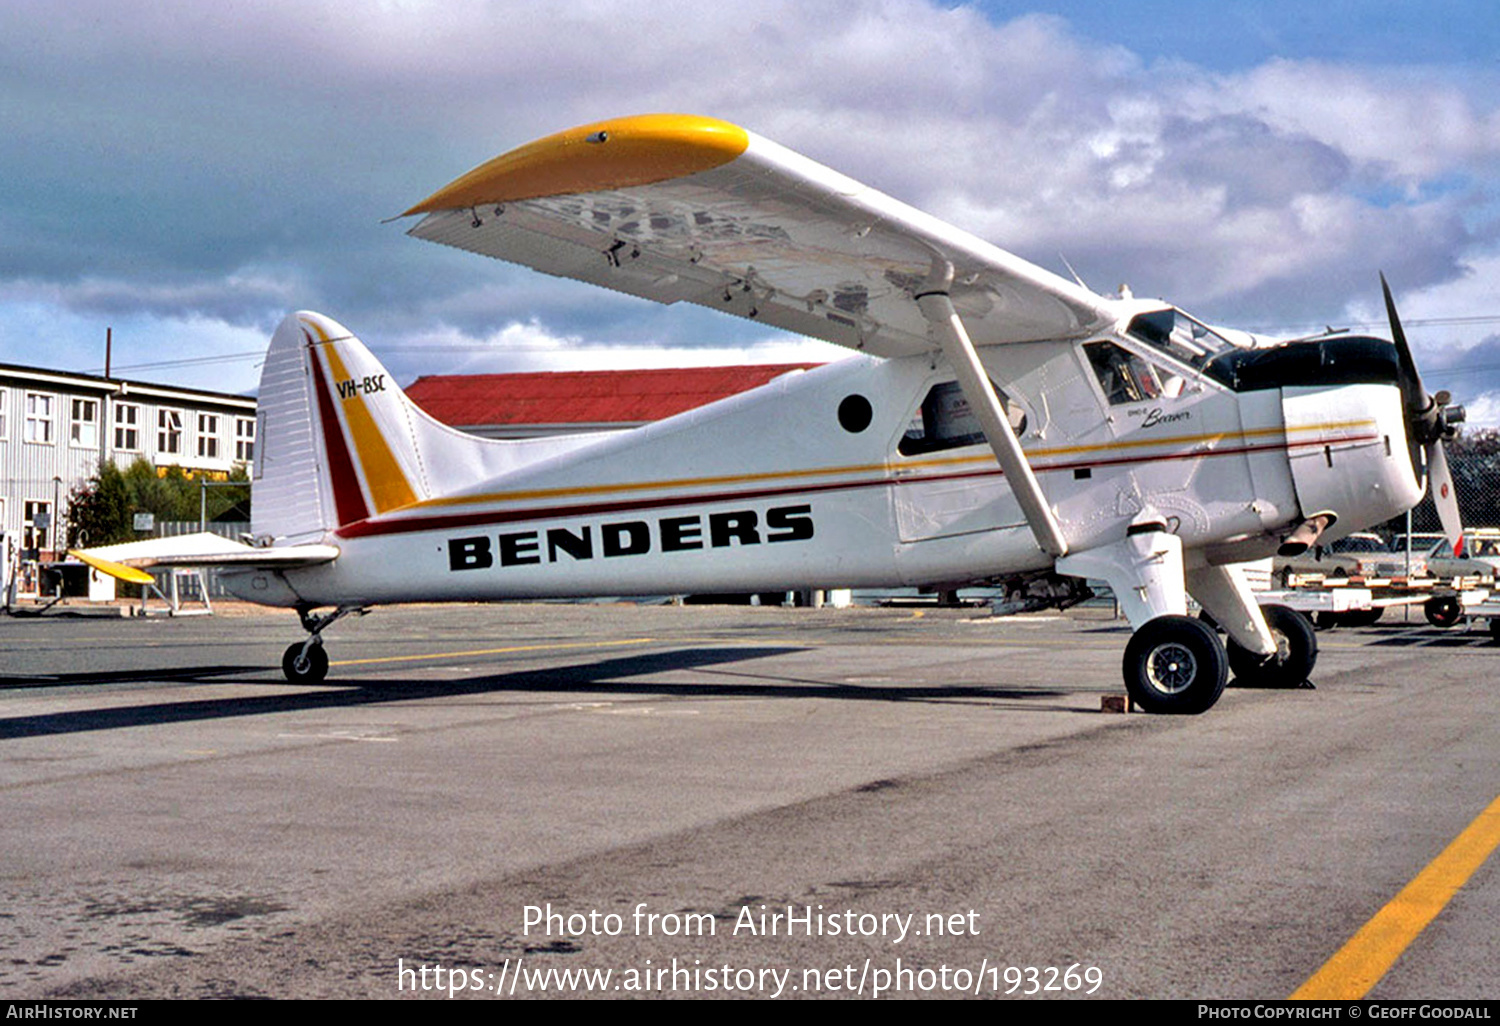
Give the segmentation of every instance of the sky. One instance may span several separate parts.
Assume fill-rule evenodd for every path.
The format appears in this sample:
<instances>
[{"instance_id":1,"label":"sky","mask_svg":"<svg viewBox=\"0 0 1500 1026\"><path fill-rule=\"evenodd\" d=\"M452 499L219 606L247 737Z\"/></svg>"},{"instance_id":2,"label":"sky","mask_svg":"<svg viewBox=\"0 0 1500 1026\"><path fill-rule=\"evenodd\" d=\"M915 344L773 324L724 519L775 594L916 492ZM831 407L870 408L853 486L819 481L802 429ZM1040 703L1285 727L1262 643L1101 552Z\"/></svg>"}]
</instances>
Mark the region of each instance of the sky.
<instances>
[{"instance_id":1,"label":"sky","mask_svg":"<svg viewBox=\"0 0 1500 1026\"><path fill-rule=\"evenodd\" d=\"M1491 0L1188 3L1160 0L961 4L934 0L740 0L735 5L658 0L320 2L293 0L215 4L130 0L9 0L0 30L0 362L100 373L109 328L116 376L238 392L253 391L269 333L289 310L318 309L358 333L403 384L420 374L835 359L844 351L697 308L664 307L411 239L395 215L489 157L548 133L614 116L667 110L737 122L1056 272L1068 262L1095 291L1162 297L1213 323L1290 335L1330 326L1386 334L1377 273L1389 276L1428 388L1450 388L1476 424L1500 425L1500 5Z\"/></svg>"}]
</instances>

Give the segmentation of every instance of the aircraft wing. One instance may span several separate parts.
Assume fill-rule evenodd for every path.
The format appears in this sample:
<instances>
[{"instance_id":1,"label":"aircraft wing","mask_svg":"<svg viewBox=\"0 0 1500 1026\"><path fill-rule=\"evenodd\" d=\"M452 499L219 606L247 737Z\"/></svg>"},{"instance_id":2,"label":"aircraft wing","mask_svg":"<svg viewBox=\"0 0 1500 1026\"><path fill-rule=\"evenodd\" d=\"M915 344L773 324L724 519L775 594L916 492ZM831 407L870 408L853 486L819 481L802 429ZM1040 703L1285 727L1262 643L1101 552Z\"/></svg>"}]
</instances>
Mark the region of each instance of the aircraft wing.
<instances>
[{"instance_id":1,"label":"aircraft wing","mask_svg":"<svg viewBox=\"0 0 1500 1026\"><path fill-rule=\"evenodd\" d=\"M264 547L251 546L209 533L199 533L174 537L160 538L81 550L70 550L69 554L92 567L117 578L136 583L150 583L151 577L144 571L150 568L189 567L210 567L244 569L288 569L330 562L340 554L337 547L318 544Z\"/></svg>"},{"instance_id":2,"label":"aircraft wing","mask_svg":"<svg viewBox=\"0 0 1500 1026\"><path fill-rule=\"evenodd\" d=\"M531 143L478 167L405 212L426 215L408 234L669 304L688 301L884 357L932 351L926 323L914 301L940 259L955 266L952 300L976 346L1076 337L1113 325L1119 315L1118 304L744 129L715 119L678 115L645 115L587 125Z\"/></svg>"}]
</instances>

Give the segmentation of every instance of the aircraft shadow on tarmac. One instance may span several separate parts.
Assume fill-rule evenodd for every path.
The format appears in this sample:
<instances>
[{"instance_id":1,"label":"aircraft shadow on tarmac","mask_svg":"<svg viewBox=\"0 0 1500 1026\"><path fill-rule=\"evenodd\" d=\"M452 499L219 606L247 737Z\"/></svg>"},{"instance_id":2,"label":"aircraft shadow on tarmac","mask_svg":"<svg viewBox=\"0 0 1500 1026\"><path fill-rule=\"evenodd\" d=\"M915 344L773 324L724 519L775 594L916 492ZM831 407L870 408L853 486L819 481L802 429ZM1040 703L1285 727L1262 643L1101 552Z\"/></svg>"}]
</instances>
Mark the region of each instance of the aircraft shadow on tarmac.
<instances>
[{"instance_id":1,"label":"aircraft shadow on tarmac","mask_svg":"<svg viewBox=\"0 0 1500 1026\"><path fill-rule=\"evenodd\" d=\"M929 686L801 680L778 675L727 671L713 667L805 651L796 647L736 648L698 648L634 655L562 666L444 680L396 678L329 680L324 690L166 702L0 719L0 740L150 725L503 692L525 692L547 695L583 693L619 697L717 698L732 697L844 699L862 701L972 701L1057 699L1069 694L1068 690L982 685ZM16 688L56 687L126 682L221 683L226 676L265 671L261 666L207 666L201 667L29 677L0 677L0 692ZM677 671L699 671L708 679L691 683L667 683L620 679ZM1048 706L1055 711L1080 711L1062 706Z\"/></svg>"}]
</instances>

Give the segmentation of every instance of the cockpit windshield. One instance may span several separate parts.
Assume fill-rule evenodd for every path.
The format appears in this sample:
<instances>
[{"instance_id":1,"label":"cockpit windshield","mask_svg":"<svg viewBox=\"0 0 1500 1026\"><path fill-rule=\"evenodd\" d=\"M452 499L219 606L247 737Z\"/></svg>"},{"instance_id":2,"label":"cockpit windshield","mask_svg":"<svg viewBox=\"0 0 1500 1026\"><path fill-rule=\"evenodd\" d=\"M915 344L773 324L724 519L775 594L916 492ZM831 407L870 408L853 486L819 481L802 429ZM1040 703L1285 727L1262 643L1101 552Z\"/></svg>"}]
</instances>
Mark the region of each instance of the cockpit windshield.
<instances>
[{"instance_id":1,"label":"cockpit windshield","mask_svg":"<svg viewBox=\"0 0 1500 1026\"><path fill-rule=\"evenodd\" d=\"M1175 308L1169 308L1137 315L1131 322L1127 332L1134 338L1195 369L1203 369L1214 358L1237 347L1203 323Z\"/></svg>"}]
</instances>

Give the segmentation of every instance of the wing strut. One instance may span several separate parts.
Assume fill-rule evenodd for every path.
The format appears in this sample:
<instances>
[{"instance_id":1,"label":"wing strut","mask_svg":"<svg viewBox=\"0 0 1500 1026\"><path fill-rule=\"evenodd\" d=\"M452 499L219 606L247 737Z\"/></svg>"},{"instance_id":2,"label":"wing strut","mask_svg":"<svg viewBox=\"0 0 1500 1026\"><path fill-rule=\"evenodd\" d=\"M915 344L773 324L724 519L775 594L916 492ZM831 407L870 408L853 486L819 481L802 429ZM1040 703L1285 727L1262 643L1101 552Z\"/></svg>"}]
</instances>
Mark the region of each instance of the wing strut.
<instances>
[{"instance_id":1,"label":"wing strut","mask_svg":"<svg viewBox=\"0 0 1500 1026\"><path fill-rule=\"evenodd\" d=\"M953 305L949 293L955 273L951 262L935 256L931 277L916 298L917 304L956 374L959 385L974 412L1040 547L1054 557L1067 555L1068 546L1056 517L1048 505L1004 410L989 381L970 338Z\"/></svg>"}]
</instances>

